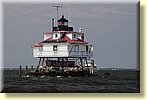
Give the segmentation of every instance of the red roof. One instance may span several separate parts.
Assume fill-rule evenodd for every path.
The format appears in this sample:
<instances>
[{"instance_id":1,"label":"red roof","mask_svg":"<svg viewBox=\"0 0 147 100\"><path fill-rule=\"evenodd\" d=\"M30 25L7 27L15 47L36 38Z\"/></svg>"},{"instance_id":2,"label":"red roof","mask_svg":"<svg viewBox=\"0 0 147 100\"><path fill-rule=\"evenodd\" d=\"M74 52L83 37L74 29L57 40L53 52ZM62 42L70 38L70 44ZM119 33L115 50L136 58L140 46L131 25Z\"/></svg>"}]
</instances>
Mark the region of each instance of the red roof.
<instances>
[{"instance_id":1,"label":"red roof","mask_svg":"<svg viewBox=\"0 0 147 100\"><path fill-rule=\"evenodd\" d=\"M53 38L51 37L49 38L44 41L53 40Z\"/></svg>"},{"instance_id":2,"label":"red roof","mask_svg":"<svg viewBox=\"0 0 147 100\"><path fill-rule=\"evenodd\" d=\"M40 41L42 42L36 43L36 44L32 46L32 48L36 47L40 47L43 46L43 42L45 41Z\"/></svg>"},{"instance_id":3,"label":"red roof","mask_svg":"<svg viewBox=\"0 0 147 100\"><path fill-rule=\"evenodd\" d=\"M51 32L43 32L43 34L54 34Z\"/></svg>"},{"instance_id":4,"label":"red roof","mask_svg":"<svg viewBox=\"0 0 147 100\"><path fill-rule=\"evenodd\" d=\"M72 43L83 44L88 44L88 43L82 40L71 40L68 36L64 36L63 40L67 40L68 43Z\"/></svg>"},{"instance_id":5,"label":"red roof","mask_svg":"<svg viewBox=\"0 0 147 100\"><path fill-rule=\"evenodd\" d=\"M60 40L65 40L69 43L73 43L84 44L88 44L88 43L84 41L79 39L80 40L72 40L67 36L66 35ZM52 41L54 39L51 37L45 40L46 41Z\"/></svg>"},{"instance_id":6,"label":"red roof","mask_svg":"<svg viewBox=\"0 0 147 100\"><path fill-rule=\"evenodd\" d=\"M89 43L82 40L78 39L79 40L72 40L67 36L66 35L60 40L67 40L65 41L69 43L82 44L87 44ZM42 45L46 42L44 41L52 41L53 39L53 37L51 37L45 40L35 44L36 45L31 46L33 47L31 48L38 47L44 46Z\"/></svg>"},{"instance_id":7,"label":"red roof","mask_svg":"<svg viewBox=\"0 0 147 100\"><path fill-rule=\"evenodd\" d=\"M36 43L36 44L32 46L32 48L36 47L40 47L43 46L44 41L40 41L42 42ZM50 38L46 39L45 41L49 40L53 40L51 36Z\"/></svg>"}]
</instances>

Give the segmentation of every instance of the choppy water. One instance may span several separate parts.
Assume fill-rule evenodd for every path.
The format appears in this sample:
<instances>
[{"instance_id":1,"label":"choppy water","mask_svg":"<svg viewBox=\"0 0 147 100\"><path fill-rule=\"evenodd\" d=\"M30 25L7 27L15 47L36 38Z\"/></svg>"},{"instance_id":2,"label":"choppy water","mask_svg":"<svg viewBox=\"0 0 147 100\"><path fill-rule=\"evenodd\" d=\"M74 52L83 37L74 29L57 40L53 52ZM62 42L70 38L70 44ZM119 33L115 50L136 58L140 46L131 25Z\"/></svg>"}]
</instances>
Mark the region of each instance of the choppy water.
<instances>
[{"instance_id":1,"label":"choppy water","mask_svg":"<svg viewBox=\"0 0 147 100\"><path fill-rule=\"evenodd\" d=\"M46 78L32 77L29 78L25 77L18 77L18 70L10 70L8 69L4 71L4 88L2 92L8 93L9 92L15 93L24 92L40 92L38 93L47 92L55 92L74 93L72 92L81 93L81 92L88 93L122 93L126 92L135 93L139 93L140 91L140 83L139 74L141 74L137 71L130 70L118 71L98 71L97 76L79 77L64 77L60 78L54 77L44 77ZM104 77L104 73L107 73L106 72L111 74Z\"/></svg>"}]
</instances>

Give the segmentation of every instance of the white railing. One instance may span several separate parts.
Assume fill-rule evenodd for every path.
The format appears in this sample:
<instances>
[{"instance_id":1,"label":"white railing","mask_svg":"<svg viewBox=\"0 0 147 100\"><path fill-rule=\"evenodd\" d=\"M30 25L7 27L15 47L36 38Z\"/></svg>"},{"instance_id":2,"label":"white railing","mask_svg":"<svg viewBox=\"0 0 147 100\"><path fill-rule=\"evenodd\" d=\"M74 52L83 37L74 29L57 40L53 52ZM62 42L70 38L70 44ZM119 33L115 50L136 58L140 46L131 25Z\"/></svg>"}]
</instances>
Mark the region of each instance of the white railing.
<instances>
[{"instance_id":1,"label":"white railing","mask_svg":"<svg viewBox=\"0 0 147 100\"><path fill-rule=\"evenodd\" d=\"M73 56L86 56L90 57L93 56L93 52L87 51L79 51L81 52L74 51L70 51L72 52L68 55Z\"/></svg>"},{"instance_id":2,"label":"white railing","mask_svg":"<svg viewBox=\"0 0 147 100\"><path fill-rule=\"evenodd\" d=\"M81 51L81 55L85 55L90 56L91 55L92 57L93 53L94 52L86 51Z\"/></svg>"}]
</instances>

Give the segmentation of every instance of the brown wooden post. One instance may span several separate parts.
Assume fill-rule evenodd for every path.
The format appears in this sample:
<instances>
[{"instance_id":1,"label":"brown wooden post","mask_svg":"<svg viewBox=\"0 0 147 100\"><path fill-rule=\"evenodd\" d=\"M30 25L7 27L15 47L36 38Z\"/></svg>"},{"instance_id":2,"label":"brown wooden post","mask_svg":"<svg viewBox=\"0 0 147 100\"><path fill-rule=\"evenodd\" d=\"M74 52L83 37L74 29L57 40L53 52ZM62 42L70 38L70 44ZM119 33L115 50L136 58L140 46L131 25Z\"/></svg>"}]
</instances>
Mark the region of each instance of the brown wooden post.
<instances>
[{"instance_id":1,"label":"brown wooden post","mask_svg":"<svg viewBox=\"0 0 147 100\"><path fill-rule=\"evenodd\" d=\"M94 72L94 60L91 59L91 73L93 76Z\"/></svg>"},{"instance_id":2,"label":"brown wooden post","mask_svg":"<svg viewBox=\"0 0 147 100\"><path fill-rule=\"evenodd\" d=\"M31 67L31 70L33 70L33 64Z\"/></svg>"},{"instance_id":3,"label":"brown wooden post","mask_svg":"<svg viewBox=\"0 0 147 100\"><path fill-rule=\"evenodd\" d=\"M41 62L41 58L39 58L39 64L38 62L37 68L39 68Z\"/></svg>"},{"instance_id":4,"label":"brown wooden post","mask_svg":"<svg viewBox=\"0 0 147 100\"><path fill-rule=\"evenodd\" d=\"M80 58L82 70L83 72L83 58Z\"/></svg>"},{"instance_id":5,"label":"brown wooden post","mask_svg":"<svg viewBox=\"0 0 147 100\"><path fill-rule=\"evenodd\" d=\"M28 66L26 66L25 75L29 74L28 73Z\"/></svg>"},{"instance_id":6,"label":"brown wooden post","mask_svg":"<svg viewBox=\"0 0 147 100\"><path fill-rule=\"evenodd\" d=\"M21 64L19 67L19 77L21 77Z\"/></svg>"},{"instance_id":7,"label":"brown wooden post","mask_svg":"<svg viewBox=\"0 0 147 100\"><path fill-rule=\"evenodd\" d=\"M61 59L62 63L62 77L64 75L64 71L63 66L64 68L63 63L63 58L61 58L62 60Z\"/></svg>"}]
</instances>

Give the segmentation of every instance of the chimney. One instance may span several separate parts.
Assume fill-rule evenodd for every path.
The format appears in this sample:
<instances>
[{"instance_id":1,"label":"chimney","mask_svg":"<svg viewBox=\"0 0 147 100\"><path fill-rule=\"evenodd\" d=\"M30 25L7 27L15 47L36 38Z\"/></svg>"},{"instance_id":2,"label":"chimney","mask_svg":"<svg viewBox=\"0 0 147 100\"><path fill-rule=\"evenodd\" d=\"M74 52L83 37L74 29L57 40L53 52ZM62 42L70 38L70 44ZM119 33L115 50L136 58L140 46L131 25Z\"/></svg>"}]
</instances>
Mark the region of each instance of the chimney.
<instances>
[{"instance_id":1,"label":"chimney","mask_svg":"<svg viewBox=\"0 0 147 100\"><path fill-rule=\"evenodd\" d=\"M52 18L52 33L54 30L54 18Z\"/></svg>"}]
</instances>

